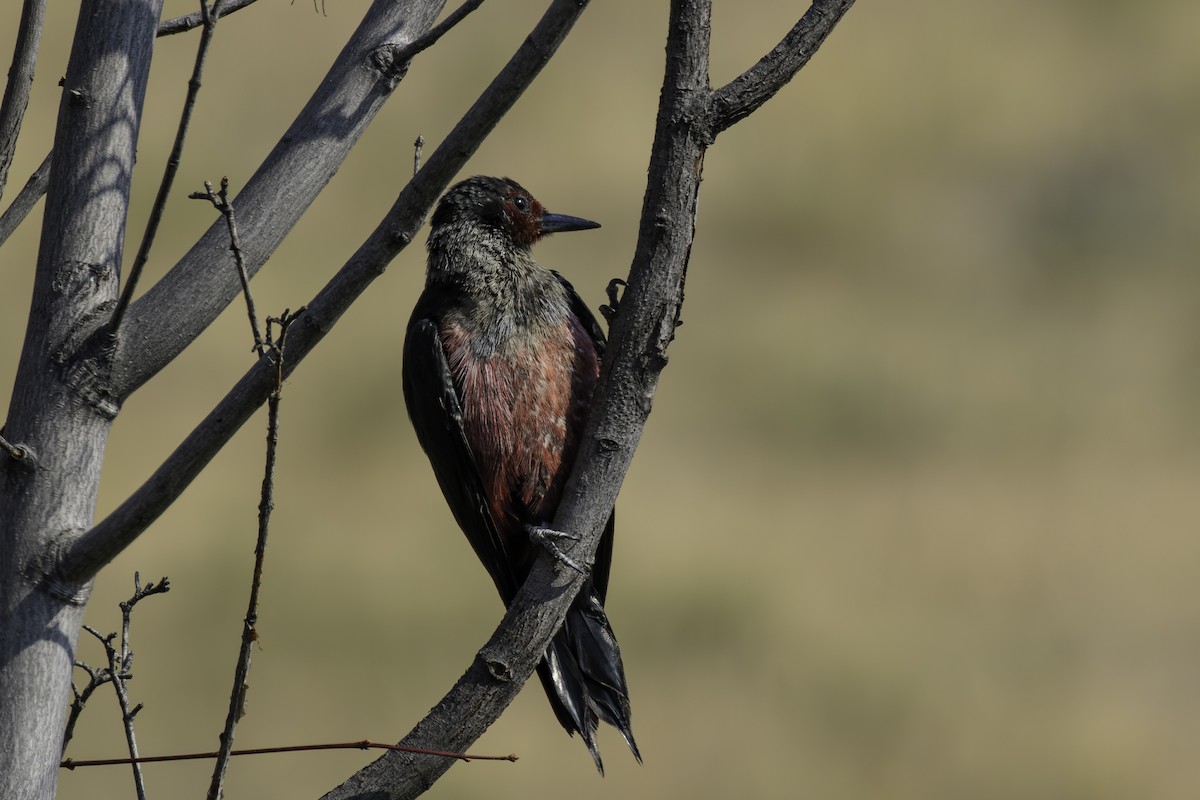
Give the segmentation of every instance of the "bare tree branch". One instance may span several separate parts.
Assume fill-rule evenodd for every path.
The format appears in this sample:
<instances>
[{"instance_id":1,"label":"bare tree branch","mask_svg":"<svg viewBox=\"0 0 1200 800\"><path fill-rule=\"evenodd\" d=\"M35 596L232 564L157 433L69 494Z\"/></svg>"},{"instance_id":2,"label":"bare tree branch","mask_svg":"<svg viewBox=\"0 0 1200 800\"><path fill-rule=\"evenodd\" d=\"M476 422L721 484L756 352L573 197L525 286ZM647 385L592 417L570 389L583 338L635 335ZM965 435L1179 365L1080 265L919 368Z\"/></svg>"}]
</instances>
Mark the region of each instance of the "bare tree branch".
<instances>
[{"instance_id":1,"label":"bare tree branch","mask_svg":"<svg viewBox=\"0 0 1200 800\"><path fill-rule=\"evenodd\" d=\"M555 0L543 20L497 79L408 185L379 226L298 318L282 365L263 356L145 484L108 518L80 536L88 521L109 422L123 399L177 355L238 292L216 225L158 285L132 304L116 343L104 328L115 299L115 269L109 260L67 260L69 252L44 239L34 300L50 323L31 325L14 396L11 435L27 457L0 465L0 496L13 497L38 489L39 503L0 521L0 563L20 565L20 579L7 584L2 599L6 634L0 637L0 693L7 697L39 696L18 708L23 730L68 690L69 670L38 686L59 651L71 655L90 579L172 501L400 250L410 242L435 199L553 53L587 1ZM673 0L666 68L639 237L625 297L612 318L612 339L585 438L553 527L582 536L570 554L583 561L594 551L643 428L679 317L705 150L715 135L765 102L750 91L730 90L727 106L715 107L707 76L710 0ZM259 268L325 182L407 68L410 48L424 37L411 28L431 24L425 13L437 0L377 0L318 92L238 200L239 222L255 231L245 241L250 273ZM579 587L580 577L544 555L489 641L451 692L405 739L403 744L450 752L466 750L442 743L472 742L497 718L530 675ZM353 776L328 797L371 796L414 797L450 767L426 755L389 754ZM15 787L21 797L48 796L54 785L42 762L53 737L40 737L34 751L0 735L0 794ZM78 221L64 215L55 187L77 184L95 190L97 175L79 176L77 160L54 164L45 230L67 230L70 248L80 241ZM67 81L64 106L90 108L88 87ZM115 163L127 171L114 183L126 194L131 151L120 141ZM75 281L57 294L44 291L50 278ZM28 470L47 450L55 470ZM118 254L121 227L106 218L90 222L116 232ZM159 0L130 0L140 14ZM108 29L97 40L123 50ZM61 488L74 480L88 488L67 494ZM49 532L40 538L9 535L35 529ZM125 121L136 135L139 106ZM121 29L144 37L142 21ZM8 777L24 758L35 766ZM37 418L38 403L57 412ZM407 19L393 4L416 10ZM52 503L56 490L70 503ZM49 519L30 520L33 508ZM98 63L84 57L76 69ZM816 0L823 10L837 4ZM92 133L80 141L102 141Z\"/></svg>"},{"instance_id":2,"label":"bare tree branch","mask_svg":"<svg viewBox=\"0 0 1200 800\"><path fill-rule=\"evenodd\" d=\"M99 687L112 680L112 675L106 670L96 670L86 663L78 660L73 665L77 668L81 669L88 675L89 681L80 691L73 682L71 687L73 697L64 731L62 748L64 755L73 736L77 722L91 696Z\"/></svg>"},{"instance_id":3,"label":"bare tree branch","mask_svg":"<svg viewBox=\"0 0 1200 800\"><path fill-rule=\"evenodd\" d=\"M61 383L72 383L67 358L81 334L115 300L116 272L120 258L134 153L158 7L156 0L121 5L122 13L108 12L88 16L89 6L84 6L82 27L64 83L63 99L55 145L58 157L53 164L33 296L31 319L15 384L22 390L14 394L6 431L17 443L39 438L26 428L39 428L55 419L35 400L63 395ZM44 431L48 438L73 437L73 446L96 425L84 424L81 428ZM118 68L109 54L119 47L129 54ZM92 69L97 62L109 65L108 69ZM96 20L94 28L84 26Z\"/></svg>"},{"instance_id":4,"label":"bare tree branch","mask_svg":"<svg viewBox=\"0 0 1200 800\"><path fill-rule=\"evenodd\" d=\"M139 800L146 800L143 775L138 760L138 751L134 726L134 718L143 708L141 703L130 707L126 681L132 679L133 652L130 645L130 628L133 608L145 597L169 591L169 583L165 577L157 584L149 583L143 588L140 584L140 576L136 571L134 575L135 593L130 599L119 604L122 614L119 658L110 643L111 637L104 641L114 685L122 713L122 720L130 756L136 790Z\"/></svg>"},{"instance_id":5,"label":"bare tree branch","mask_svg":"<svg viewBox=\"0 0 1200 800\"><path fill-rule=\"evenodd\" d=\"M334 174L407 69L408 45L420 41L444 5L444 0L375 0L312 98L237 198L249 274L255 274ZM238 293L240 287L235 273L220 266L228 256L224 226L218 221L162 280L130 306L115 347L104 320L96 319L89 341L76 348L85 354L78 359L79 393L102 414L112 416L126 396L141 385L186 347ZM432 43L424 38L422 48Z\"/></svg>"},{"instance_id":6,"label":"bare tree branch","mask_svg":"<svg viewBox=\"0 0 1200 800\"><path fill-rule=\"evenodd\" d=\"M201 14L203 29L197 48L197 54L174 144L153 206L150 213L145 234L127 278L109 326L110 332L115 335L119 328L124 313L134 293L142 270L147 260L180 161L182 150L201 83L201 78L211 40L218 20L225 10L225 2L217 0L210 10L208 0L201 0ZM398 51L393 57L395 64L406 65L417 54L431 46L481 4L483 0L468 0L441 23L406 45L396 47ZM225 195L227 183L223 178L221 203L213 202L222 213L231 229L231 235L236 235L232 220L232 204ZM243 293L249 302L248 275L236 238L234 248ZM255 332L256 347L262 348L261 337ZM257 325L251 302L251 325Z\"/></svg>"},{"instance_id":7,"label":"bare tree branch","mask_svg":"<svg viewBox=\"0 0 1200 800\"><path fill-rule=\"evenodd\" d=\"M772 97L806 64L832 30L853 4L855 0L815 0L808 10L777 46L750 68L728 84L712 93L708 105L708 134L710 141L723 131L750 114Z\"/></svg>"},{"instance_id":8,"label":"bare tree branch","mask_svg":"<svg viewBox=\"0 0 1200 800\"><path fill-rule=\"evenodd\" d=\"M205 24L203 11L192 12L192 13L164 21L158 27L157 36L162 37L188 31ZM222 3L219 10L214 7L214 14L222 18L228 16L253 4L257 0L228 0Z\"/></svg>"},{"instance_id":9,"label":"bare tree branch","mask_svg":"<svg viewBox=\"0 0 1200 800\"><path fill-rule=\"evenodd\" d=\"M437 197L546 64L586 6L586 0L555 0L516 53L403 190L385 217L340 270L301 312L289 335L284 372L285 379L324 336L361 293L413 239ZM141 487L112 513L65 549L56 573L67 582L84 582L137 538L184 490L228 440L267 399L275 381L275 365L265 357L256 363Z\"/></svg>"},{"instance_id":10,"label":"bare tree branch","mask_svg":"<svg viewBox=\"0 0 1200 800\"><path fill-rule=\"evenodd\" d=\"M31 454L17 463L7 458L0 467L0 585L0 695L4 706L0 737L0 797L18 799L53 796L62 744L61 705L69 695L73 657L89 585L57 585L50 576L56 540L66 532L82 530L92 518L111 418L101 398L81 400L88 383L78 363L68 363L80 340L108 315L115 298L134 159L161 0L129 0L119 3L84 0L64 81L28 324L5 426L5 436Z\"/></svg>"},{"instance_id":11,"label":"bare tree branch","mask_svg":"<svg viewBox=\"0 0 1200 800\"><path fill-rule=\"evenodd\" d=\"M233 746L235 731L238 722L244 714L253 644L258 638L257 628L259 601L271 515L274 508L274 487L276 458L279 436L279 412L282 392L283 370L287 332L295 317L285 310L280 318L268 320L268 341L264 345L255 330L256 345L261 355L266 354L262 347L268 347L277 365L275 386L268 399L268 418L265 465L260 498L255 556L247 612L244 618L241 641L225 725L219 737L220 746L208 793L208 800L220 800L223 794L225 778ZM280 329L279 340L275 341L271 334L271 322L278 322Z\"/></svg>"},{"instance_id":12,"label":"bare tree branch","mask_svg":"<svg viewBox=\"0 0 1200 800\"><path fill-rule=\"evenodd\" d=\"M51 160L49 153L30 177L18 195L0 217L0 246L2 246L35 206L40 198L45 194L49 179Z\"/></svg>"},{"instance_id":13,"label":"bare tree branch","mask_svg":"<svg viewBox=\"0 0 1200 800\"><path fill-rule=\"evenodd\" d=\"M157 584L150 582L144 588L140 582L140 575L135 571L134 578L135 591L131 598L119 604L122 620L118 646L113 644L119 635L115 632L106 636L89 626L82 627L102 644L106 654L107 669L96 670L80 662L75 665L85 670L89 676L89 683L81 693L72 686L74 700L63 740L63 750L69 741L75 724L89 696L98 686L112 682L121 712L123 727L130 756L123 762L131 765L136 792L140 800L146 797L134 727L134 718L142 709L142 704L130 708L126 683L132 679L133 652L130 643L130 635L132 611L139 602L149 596L169 591L169 582L165 577Z\"/></svg>"},{"instance_id":14,"label":"bare tree branch","mask_svg":"<svg viewBox=\"0 0 1200 800\"><path fill-rule=\"evenodd\" d=\"M394 64L392 83L393 89L408 61L435 43L446 33L482 4L483 0L467 0L462 5L431 30L407 43L381 46L376 53L377 66L382 69ZM40 166L30 177L19 195L0 217L0 247L26 217L46 191L50 167L50 157L48 154ZM203 25L201 11L165 22L159 27L157 35L162 36L185 31ZM230 0L221 6L219 15L214 15L214 19L222 18L250 5L257 0ZM300 123L293 123L293 130ZM445 0L440 0L439 7Z\"/></svg>"},{"instance_id":15,"label":"bare tree branch","mask_svg":"<svg viewBox=\"0 0 1200 800\"><path fill-rule=\"evenodd\" d=\"M21 445L15 445L10 442L0 434L0 450L2 450L13 460L18 462L27 458L30 454L28 450Z\"/></svg>"},{"instance_id":16,"label":"bare tree branch","mask_svg":"<svg viewBox=\"0 0 1200 800\"><path fill-rule=\"evenodd\" d=\"M19 195L0 217L0 247L25 218L46 191L48 183L51 157L49 153L39 167L30 177ZM160 37L190 30L203 24L203 15L200 11L163 22L158 26L156 36ZM222 4L214 18L227 16L252 4L257 0L229 0ZM0 195L2 195L4 186L3 176L0 176Z\"/></svg>"},{"instance_id":17,"label":"bare tree branch","mask_svg":"<svg viewBox=\"0 0 1200 800\"><path fill-rule=\"evenodd\" d=\"M205 191L191 193L188 198L206 200L219 212L226 223L230 244L230 250L233 256L243 295L246 302L248 318L253 340L253 349L260 356L264 355L266 344L261 333L250 287L236 222L236 217L232 203L228 198L228 177L222 177L220 191L215 191L210 181L204 181Z\"/></svg>"},{"instance_id":18,"label":"bare tree branch","mask_svg":"<svg viewBox=\"0 0 1200 800\"><path fill-rule=\"evenodd\" d=\"M131 709L125 679L130 677L129 663L122 658L113 643L117 635L114 631L106 636L90 626L84 625L83 630L95 637L101 644L105 650L108 666L104 671L114 688L120 710L129 756L128 762L131 767L136 794L139 800L147 800L136 740L134 725L134 718L141 709L141 704Z\"/></svg>"},{"instance_id":19,"label":"bare tree branch","mask_svg":"<svg viewBox=\"0 0 1200 800\"><path fill-rule=\"evenodd\" d=\"M155 200L151 208L141 243L127 275L109 325L110 331L118 331L124 313L132 297L156 236L181 159L184 145L201 83L202 74L218 18L224 4L221 0L217 0L211 9L208 0L200 0L203 29L197 45L197 53L171 151L168 158Z\"/></svg>"},{"instance_id":20,"label":"bare tree branch","mask_svg":"<svg viewBox=\"0 0 1200 800\"><path fill-rule=\"evenodd\" d=\"M395 55L429 29L445 0L375 0L311 99L235 200L239 231L248 274L253 277L330 180L407 69L407 61L398 61ZM160 281L129 306L112 354L112 379L98 390L122 400L161 369L198 336L237 295L241 288L235 271L225 266L230 258L225 226L217 221ZM112 345L106 329L93 336L92 348L102 354Z\"/></svg>"},{"instance_id":21,"label":"bare tree branch","mask_svg":"<svg viewBox=\"0 0 1200 800\"><path fill-rule=\"evenodd\" d=\"M708 99L708 64L711 0L673 0L669 25L665 75L637 245L626 291L616 312L599 382L579 454L552 527L581 536L569 555L590 562L642 432L661 371L667 362L666 351L677 327L692 239L704 153L709 141L702 112ZM404 745L465 749L502 713L532 673L582 584L582 578L543 553L495 632L454 687L402 741ZM389 752L326 795L324 800L372 797L413 798L425 792L452 764L405 752Z\"/></svg>"},{"instance_id":22,"label":"bare tree branch","mask_svg":"<svg viewBox=\"0 0 1200 800\"><path fill-rule=\"evenodd\" d=\"M45 0L24 0L14 51L14 55L0 109L0 197L3 196L9 170L30 94L45 16Z\"/></svg>"},{"instance_id":23,"label":"bare tree branch","mask_svg":"<svg viewBox=\"0 0 1200 800\"><path fill-rule=\"evenodd\" d=\"M404 64L439 41L441 37L447 33L481 5L484 0L466 0L458 8L446 17L443 21L415 40L399 49L394 58L397 63Z\"/></svg>"},{"instance_id":24,"label":"bare tree branch","mask_svg":"<svg viewBox=\"0 0 1200 800\"><path fill-rule=\"evenodd\" d=\"M406 749L399 745L365 740L358 741L254 748L232 750L229 755L233 757L251 755L339 750L363 750L374 749L391 750ZM143 764L195 760L215 759L220 755L217 751L209 752L177 754L162 756L139 756L136 761ZM514 754L500 756L432 751L421 751L428 755L464 761L497 761L516 762L520 758ZM130 758L113 758L109 759L64 759L59 767L71 770L84 767L123 765L131 762ZM96 672L87 667L79 665L91 674ZM103 679L99 685L108 681Z\"/></svg>"}]
</instances>

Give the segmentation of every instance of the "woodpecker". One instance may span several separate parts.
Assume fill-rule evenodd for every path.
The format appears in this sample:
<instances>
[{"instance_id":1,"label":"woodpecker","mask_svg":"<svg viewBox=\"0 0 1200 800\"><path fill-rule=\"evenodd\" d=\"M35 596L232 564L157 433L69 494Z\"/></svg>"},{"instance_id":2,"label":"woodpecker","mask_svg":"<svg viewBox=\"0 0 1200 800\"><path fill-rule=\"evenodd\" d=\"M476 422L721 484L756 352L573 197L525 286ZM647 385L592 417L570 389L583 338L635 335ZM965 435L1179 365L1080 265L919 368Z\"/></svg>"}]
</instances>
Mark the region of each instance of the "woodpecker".
<instances>
[{"instance_id":1,"label":"woodpecker","mask_svg":"<svg viewBox=\"0 0 1200 800\"><path fill-rule=\"evenodd\" d=\"M528 575L540 546L548 547L566 565L584 570L558 550L553 540L566 535L549 529L574 460L606 343L597 321L566 278L534 261L531 248L551 233L599 228L598 222L549 212L526 190L512 179L476 176L455 185L441 199L431 220L426 284L408 324L403 353L403 387L408 413L455 519L488 572L507 607ZM629 694L618 645L604 610L613 547L614 517L610 514L595 560L578 595L537 670L556 717L570 735L578 732L603 775L596 734L600 719L618 728L638 762L642 760L631 730Z\"/></svg>"}]
</instances>

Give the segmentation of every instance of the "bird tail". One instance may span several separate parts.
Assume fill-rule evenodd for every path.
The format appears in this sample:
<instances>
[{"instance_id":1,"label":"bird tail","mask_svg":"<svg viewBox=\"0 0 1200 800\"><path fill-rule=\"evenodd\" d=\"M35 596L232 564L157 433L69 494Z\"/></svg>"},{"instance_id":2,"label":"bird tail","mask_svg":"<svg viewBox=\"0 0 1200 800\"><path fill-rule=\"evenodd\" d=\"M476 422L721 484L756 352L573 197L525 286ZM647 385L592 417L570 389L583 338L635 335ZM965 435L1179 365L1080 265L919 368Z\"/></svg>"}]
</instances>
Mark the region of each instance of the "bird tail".
<instances>
[{"instance_id":1,"label":"bird tail","mask_svg":"<svg viewBox=\"0 0 1200 800\"><path fill-rule=\"evenodd\" d=\"M537 672L557 717L569 734L579 732L601 775L604 771L596 739L600 719L617 728L640 764L642 759L632 733L629 695L618 644L595 589L589 582L569 610L563 627L552 641Z\"/></svg>"}]
</instances>

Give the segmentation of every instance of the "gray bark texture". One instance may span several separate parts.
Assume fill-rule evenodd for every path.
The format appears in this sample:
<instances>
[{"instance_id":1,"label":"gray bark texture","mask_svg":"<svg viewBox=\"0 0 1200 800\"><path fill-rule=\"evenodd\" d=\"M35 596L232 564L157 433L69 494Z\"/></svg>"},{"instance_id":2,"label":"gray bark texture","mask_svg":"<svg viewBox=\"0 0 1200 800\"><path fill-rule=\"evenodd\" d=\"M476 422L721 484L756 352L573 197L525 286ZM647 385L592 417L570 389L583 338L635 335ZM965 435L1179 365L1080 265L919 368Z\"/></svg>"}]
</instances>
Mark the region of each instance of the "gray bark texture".
<instances>
[{"instance_id":1,"label":"gray bark texture","mask_svg":"<svg viewBox=\"0 0 1200 800\"><path fill-rule=\"evenodd\" d=\"M60 105L30 317L3 437L20 448L21 457L0 457L0 797L10 800L54 797L75 647L92 578L116 551L68 574L63 557L91 526L109 428L124 399L188 345L238 293L223 225L217 224L167 277L131 306L126 323L114 337L106 323L117 296L129 192L145 88L161 11L161 0L130 2L87 0L82 5ZM391 57L430 28L444 3L437 0L376 1L310 102L239 198L243 240L252 271L258 269L326 183L397 83L404 65Z\"/></svg>"},{"instance_id":2,"label":"gray bark texture","mask_svg":"<svg viewBox=\"0 0 1200 800\"><path fill-rule=\"evenodd\" d=\"M115 299L135 150L161 0L116 4L87 0L81 6L71 61L65 77L29 321L4 435L26 449L22 459L6 458L0 477L0 757L0 797L16 799L53 797L61 748L64 700L69 696L73 654L91 581L64 584L55 577L54 564L60 544L90 527L112 413L79 385L88 383L88 366L72 357L81 340Z\"/></svg>"},{"instance_id":3,"label":"gray bark texture","mask_svg":"<svg viewBox=\"0 0 1200 800\"><path fill-rule=\"evenodd\" d=\"M377 227L291 325L281 367L264 355L139 490L99 524L92 518L109 429L127 396L156 375L206 328L240 291L224 223L219 219L165 276L128 306L119 326L113 326L134 153L162 0L84 0L63 89L28 328L2 439L13 445L0 453L0 799L45 800L54 796L76 642L93 577L161 514L270 394L280 370L289 374L400 250L411 243L433 203L552 56L588 3L584 0L555 0L511 60L409 183ZM637 244L625 294L615 318L590 421L553 527L581 536L568 555L590 562L640 438L679 318L705 152L720 132L754 111L800 70L854 0L818 0L777 47L729 85L714 91L707 82L711 0L672 0L665 73ZM235 202L243 257L250 276L260 269L332 176L402 77L443 6L442 0L375 0L323 82ZM401 743L434 750L464 752L506 708L534 669L580 586L581 577L542 557L495 632L448 694ZM446 758L391 751L328 793L327 798L408 798L424 793L454 762Z\"/></svg>"},{"instance_id":4,"label":"gray bark texture","mask_svg":"<svg viewBox=\"0 0 1200 800\"><path fill-rule=\"evenodd\" d=\"M14 56L3 98L0 104L0 198L3 195L21 124L28 103L45 15L45 0L26 0L22 7L22 15L14 48Z\"/></svg>"}]
</instances>

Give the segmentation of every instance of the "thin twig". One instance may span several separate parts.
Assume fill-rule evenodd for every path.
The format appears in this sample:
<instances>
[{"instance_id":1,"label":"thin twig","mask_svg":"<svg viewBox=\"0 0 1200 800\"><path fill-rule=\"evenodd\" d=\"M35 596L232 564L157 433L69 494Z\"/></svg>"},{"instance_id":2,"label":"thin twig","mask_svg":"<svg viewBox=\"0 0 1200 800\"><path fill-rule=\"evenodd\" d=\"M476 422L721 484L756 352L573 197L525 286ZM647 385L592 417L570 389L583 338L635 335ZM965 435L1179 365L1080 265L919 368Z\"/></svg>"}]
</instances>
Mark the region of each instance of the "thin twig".
<instances>
[{"instance_id":1,"label":"thin twig","mask_svg":"<svg viewBox=\"0 0 1200 800\"><path fill-rule=\"evenodd\" d=\"M171 151L167 161L155 200L149 214L144 234L109 323L110 334L114 336L118 333L121 321L135 290L139 279L146 263L164 212L166 203L181 161L183 149L201 85L201 79L208 52L224 0L218 0L210 7L208 0L200 0L200 11L203 21L203 30L199 39L193 70L188 82L188 88Z\"/></svg>"},{"instance_id":2,"label":"thin twig","mask_svg":"<svg viewBox=\"0 0 1200 800\"><path fill-rule=\"evenodd\" d=\"M134 723L134 717L144 708L140 702L131 709L126 684L133 677L132 672L133 653L129 641L131 612L138 602L148 596L169 591L169 584L165 576L158 584L148 583L145 588L141 587L139 573L134 573L135 593L130 599L119 604L122 614L122 626L120 640L120 662L116 662L114 649L110 646L106 646L110 669L113 674L113 683L121 710L124 729L131 759L138 757ZM140 766L135 762L131 763L138 800L146 800L144 780ZM106 644L112 640L110 636Z\"/></svg>"},{"instance_id":3,"label":"thin twig","mask_svg":"<svg viewBox=\"0 0 1200 800\"><path fill-rule=\"evenodd\" d=\"M257 623L258 607L271 512L274 506L273 494L279 422L279 411L284 373L283 368L287 329L296 318L286 309L280 318L269 318L267 323L268 341L263 347L269 346L276 362L276 385L269 398L266 455L258 518L258 529L250 593L225 727L219 737L220 747L208 793L209 800L220 800L222 794L237 723L245 713L245 703L253 643L258 640ZM273 324L278 324L280 329L278 343L271 338ZM222 196L225 188L223 181Z\"/></svg>"},{"instance_id":4,"label":"thin twig","mask_svg":"<svg viewBox=\"0 0 1200 800\"><path fill-rule=\"evenodd\" d=\"M266 321L266 346L272 355L275 368L275 383L273 392L277 394L281 391L283 382L288 371L284 369L286 340L289 328L307 309L303 305L293 314L290 309L285 309L279 317L268 317ZM277 325L279 329L278 340L274 336L274 329Z\"/></svg>"},{"instance_id":5,"label":"thin twig","mask_svg":"<svg viewBox=\"0 0 1200 800\"><path fill-rule=\"evenodd\" d=\"M324 0L313 0L313 11L319 13L323 16L327 16L325 9L325 4ZM291 0L291 5L295 6L295 0Z\"/></svg>"},{"instance_id":6,"label":"thin twig","mask_svg":"<svg viewBox=\"0 0 1200 800\"><path fill-rule=\"evenodd\" d=\"M90 678L87 684L81 691L72 683L73 699L64 732L63 753L73 736L74 728L88 701L97 688L107 683L132 679L132 667L133 653L129 645L129 638L131 614L135 605L147 596L169 592L169 580L165 577L157 584L150 582L144 588L140 584L140 574L134 573L135 593L130 599L119 604L122 614L121 642L119 659L114 658L115 650L111 642L118 634L103 635L90 626L83 626L84 630L95 637L105 648L109 663L109 668L96 669L81 661L75 661L74 666L85 671ZM140 710L140 706L132 714Z\"/></svg>"},{"instance_id":7,"label":"thin twig","mask_svg":"<svg viewBox=\"0 0 1200 800\"><path fill-rule=\"evenodd\" d=\"M118 604L122 614L122 629L121 634L122 662L132 662L132 652L129 647L130 620L133 608L141 601L149 596L170 592L170 584L168 578L164 577L157 583L149 582L143 588L140 583L140 573L135 571L134 575L135 593L127 600Z\"/></svg>"},{"instance_id":8,"label":"thin twig","mask_svg":"<svg viewBox=\"0 0 1200 800\"><path fill-rule=\"evenodd\" d=\"M425 141L423 135L419 135L414 142L413 171L414 176L419 172L421 164L421 160L423 152L423 148Z\"/></svg>"},{"instance_id":9,"label":"thin twig","mask_svg":"<svg viewBox=\"0 0 1200 800\"><path fill-rule=\"evenodd\" d=\"M52 154L48 154L28 180L20 193L0 217L0 246L2 246L47 191ZM156 36L160 37L187 31L204 24L201 11L193 13L165 21L159 25ZM257 0L229 0L221 5L219 16L214 7L214 23L217 16L225 17L250 5Z\"/></svg>"},{"instance_id":10,"label":"thin twig","mask_svg":"<svg viewBox=\"0 0 1200 800\"><path fill-rule=\"evenodd\" d=\"M2 246L28 215L36 205L38 201L45 193L48 185L51 161L49 153L27 181L25 185L0 217L0 246Z\"/></svg>"},{"instance_id":11,"label":"thin twig","mask_svg":"<svg viewBox=\"0 0 1200 800\"><path fill-rule=\"evenodd\" d=\"M189 31L204 24L203 11L192 12L192 13L161 22L158 28L157 36L161 37ZM226 17L254 3L257 0L228 0L220 5L219 14L215 4L213 8L214 16Z\"/></svg>"},{"instance_id":12,"label":"thin twig","mask_svg":"<svg viewBox=\"0 0 1200 800\"><path fill-rule=\"evenodd\" d=\"M139 800L146 800L146 795L143 775L138 760L138 754L134 724L134 717L144 707L139 703L136 707L130 708L127 689L124 681L114 674L113 684L115 689L122 714L123 726L130 755L131 765L136 792ZM114 651L110 650L109 655L110 665L115 664L114 657ZM109 669L117 669L114 665Z\"/></svg>"},{"instance_id":13,"label":"thin twig","mask_svg":"<svg viewBox=\"0 0 1200 800\"><path fill-rule=\"evenodd\" d=\"M143 706L139 703L135 708L131 708L125 680L132 675L127 671L127 664L120 660L116 650L111 644L115 634L110 634L104 641L112 681L121 711L123 727L130 756L135 787L139 800L146 800L144 781L141 769L137 762L138 752L134 727L134 718Z\"/></svg>"},{"instance_id":14,"label":"thin twig","mask_svg":"<svg viewBox=\"0 0 1200 800\"><path fill-rule=\"evenodd\" d=\"M3 196L8 174L30 94L45 16L46 0L25 0L18 27L12 63L0 108L0 197Z\"/></svg>"},{"instance_id":15,"label":"thin twig","mask_svg":"<svg viewBox=\"0 0 1200 800\"><path fill-rule=\"evenodd\" d=\"M376 749L406 751L424 755L453 759L464 762L479 761L499 761L516 762L520 758L515 754L500 756L471 754L416 748L409 748L399 745L368 740L347 742L243 749L229 751L230 756L258 755L297 752L356 749L361 750ZM205 752L162 756L138 757L138 763L153 763L218 758L219 752ZM129 758L83 760L65 759L60 763L60 767L72 770L78 767L105 766L121 765L131 763Z\"/></svg>"},{"instance_id":16,"label":"thin twig","mask_svg":"<svg viewBox=\"0 0 1200 800\"><path fill-rule=\"evenodd\" d=\"M92 694L101 686L113 679L112 674L106 669L98 670L81 661L75 661L74 666L85 671L89 677L87 685L80 691L72 681L72 691L73 697L67 722L64 731L64 738L62 751L64 755L68 745L73 737L74 729L79 718Z\"/></svg>"},{"instance_id":17,"label":"thin twig","mask_svg":"<svg viewBox=\"0 0 1200 800\"><path fill-rule=\"evenodd\" d=\"M11 459L18 461L28 458L29 454L28 448L23 445L17 444L13 444L8 441L2 436L0 436L0 449L4 450Z\"/></svg>"},{"instance_id":18,"label":"thin twig","mask_svg":"<svg viewBox=\"0 0 1200 800\"><path fill-rule=\"evenodd\" d=\"M211 182L204 181L205 192L195 192L189 195L190 199L208 200L222 215L226 222L230 241L230 249L233 254L244 297L246 301L249 320L254 342L254 350L261 356L266 352L266 344L260 332L254 304L249 285L249 277L239 239L234 209L232 203L228 198L228 177L222 177L220 191L215 193Z\"/></svg>"},{"instance_id":19,"label":"thin twig","mask_svg":"<svg viewBox=\"0 0 1200 800\"><path fill-rule=\"evenodd\" d=\"M446 33L454 27L482 4L483 0L467 0L441 22L400 50L398 54L401 59L407 62L421 52L435 44Z\"/></svg>"},{"instance_id":20,"label":"thin twig","mask_svg":"<svg viewBox=\"0 0 1200 800\"><path fill-rule=\"evenodd\" d=\"M118 648L113 642L119 635L115 632L103 636L92 626L82 625L83 629L97 639L105 649L108 665L107 670L97 671L83 664L76 664L89 673L90 681L83 693L77 693L69 723L69 730L73 728L87 698L81 695L91 693L97 685L112 682L122 714L122 721L130 756L126 762L132 766L135 787L139 800L146 800L145 789L137 748L134 719L143 707L141 703L130 707L126 683L132 679L133 652L130 646L130 621L133 608L145 597L169 591L169 582L165 577L157 584L150 582L143 588L140 583L140 574L135 571L134 578L135 591L130 599L119 604L122 614L122 623ZM74 707L78 703L78 712Z\"/></svg>"},{"instance_id":21,"label":"thin twig","mask_svg":"<svg viewBox=\"0 0 1200 800\"><path fill-rule=\"evenodd\" d=\"M421 52L437 43L442 37L482 4L483 0L467 0L440 23L432 27L424 34L405 45L392 44L383 46L374 51L373 56L376 65L385 76L390 87L394 88L405 75L413 58Z\"/></svg>"}]
</instances>

